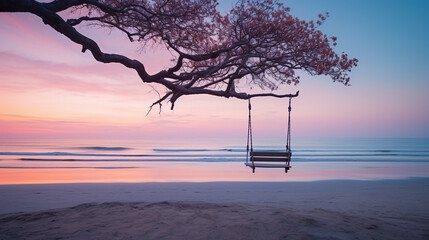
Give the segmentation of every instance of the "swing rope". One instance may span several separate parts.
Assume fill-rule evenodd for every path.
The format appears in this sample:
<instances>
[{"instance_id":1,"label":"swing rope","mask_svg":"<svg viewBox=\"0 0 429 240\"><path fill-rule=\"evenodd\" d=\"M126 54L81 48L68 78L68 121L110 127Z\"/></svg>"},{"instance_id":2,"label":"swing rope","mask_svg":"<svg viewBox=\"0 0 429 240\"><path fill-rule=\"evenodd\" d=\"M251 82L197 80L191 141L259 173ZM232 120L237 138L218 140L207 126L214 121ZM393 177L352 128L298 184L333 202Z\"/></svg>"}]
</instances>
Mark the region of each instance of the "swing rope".
<instances>
[{"instance_id":1,"label":"swing rope","mask_svg":"<svg viewBox=\"0 0 429 240\"><path fill-rule=\"evenodd\" d=\"M291 106L291 97L289 97L288 115L288 121L287 134L286 151L286 152L290 152L291 142L290 144L291 138L291 126L290 122Z\"/></svg>"},{"instance_id":2,"label":"swing rope","mask_svg":"<svg viewBox=\"0 0 429 240\"><path fill-rule=\"evenodd\" d=\"M251 102L249 97L248 102L248 107L249 111L248 120L248 127L246 155L246 163L248 163L249 159L249 155L253 153L253 138L252 134L251 115ZM291 108L291 101L292 97L289 97L288 113L287 132L286 148L286 152L290 152L291 150L291 126L290 122Z\"/></svg>"},{"instance_id":3,"label":"swing rope","mask_svg":"<svg viewBox=\"0 0 429 240\"><path fill-rule=\"evenodd\" d=\"M248 163L249 153L249 149L252 153L253 151L253 145L252 134L251 117L251 104L250 99L249 97L248 102L249 115L248 118L248 128L247 145L247 150L246 159L246 163ZM249 147L249 139L250 141L250 150Z\"/></svg>"}]
</instances>

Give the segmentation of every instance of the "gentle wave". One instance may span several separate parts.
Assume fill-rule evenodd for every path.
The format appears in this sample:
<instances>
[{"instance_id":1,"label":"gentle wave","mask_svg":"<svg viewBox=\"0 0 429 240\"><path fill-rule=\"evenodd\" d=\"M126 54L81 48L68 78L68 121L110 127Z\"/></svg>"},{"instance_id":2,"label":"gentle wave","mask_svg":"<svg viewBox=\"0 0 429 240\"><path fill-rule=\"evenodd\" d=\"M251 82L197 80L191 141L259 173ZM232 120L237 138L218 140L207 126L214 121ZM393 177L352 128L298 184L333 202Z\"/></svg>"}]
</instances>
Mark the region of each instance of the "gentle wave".
<instances>
[{"instance_id":1,"label":"gentle wave","mask_svg":"<svg viewBox=\"0 0 429 240\"><path fill-rule=\"evenodd\" d=\"M68 166L60 167L39 167L35 166L35 167L30 166L26 167L18 166L0 166L0 169L126 169L143 168L141 167L66 167Z\"/></svg>"},{"instance_id":2,"label":"gentle wave","mask_svg":"<svg viewBox=\"0 0 429 240\"><path fill-rule=\"evenodd\" d=\"M304 152L366 152L385 153L396 153L394 152L401 153L428 153L428 157L429 155L429 149L428 151L424 150L370 150L360 149L348 150L344 149L320 150L315 149L317 150L311 149L313 150L306 150L300 149L295 151Z\"/></svg>"},{"instance_id":3,"label":"gentle wave","mask_svg":"<svg viewBox=\"0 0 429 240\"><path fill-rule=\"evenodd\" d=\"M236 158L238 159L230 158L183 158L179 159L175 158L167 159L169 158L159 159L61 159L55 158L51 159L33 158L20 158L17 160L24 161L34 161L57 162L242 162L244 158Z\"/></svg>"},{"instance_id":4,"label":"gentle wave","mask_svg":"<svg viewBox=\"0 0 429 240\"><path fill-rule=\"evenodd\" d=\"M222 149L162 149L156 148L152 150L155 152L246 152L246 150L244 149L232 149L228 148Z\"/></svg>"},{"instance_id":5,"label":"gentle wave","mask_svg":"<svg viewBox=\"0 0 429 240\"><path fill-rule=\"evenodd\" d=\"M70 156L93 157L131 157L129 158L138 157L226 157L246 155L244 151L243 154L114 154L92 153L81 153L59 152L0 152L0 155L7 156ZM335 153L335 151L326 151L324 154L321 150L320 152L312 151L316 154L304 154L310 152L306 151L292 151L294 156L309 157L372 157L376 156L385 157L397 156L412 157L429 157L429 154L421 154L409 151L383 152L371 151L361 152L345 151L341 153ZM192 152L184 150L185 151L170 151L173 152ZM279 150L277 151L273 150L272 152L282 152ZM202 152L201 150L196 152Z\"/></svg>"},{"instance_id":6,"label":"gentle wave","mask_svg":"<svg viewBox=\"0 0 429 240\"><path fill-rule=\"evenodd\" d=\"M97 156L118 157L141 157L150 156L152 155L144 154L112 154L92 153L80 153L60 152L0 152L0 155L14 155L21 156L19 155L38 156Z\"/></svg>"},{"instance_id":7,"label":"gentle wave","mask_svg":"<svg viewBox=\"0 0 429 240\"><path fill-rule=\"evenodd\" d=\"M105 147L97 146L94 146L90 147L77 147L72 149L88 150L103 151L121 151L130 150L133 148L121 147Z\"/></svg>"},{"instance_id":8,"label":"gentle wave","mask_svg":"<svg viewBox=\"0 0 429 240\"><path fill-rule=\"evenodd\" d=\"M80 153L60 152L0 152L0 155L9 156L70 156L93 157L131 157L129 158L138 157L187 157L191 156L196 157L209 157L214 156L210 154L200 155L202 154L195 155L183 154L181 155L177 154L173 155L165 154L112 154L90 153ZM217 155L215 156L227 157L232 155Z\"/></svg>"},{"instance_id":9,"label":"gentle wave","mask_svg":"<svg viewBox=\"0 0 429 240\"><path fill-rule=\"evenodd\" d=\"M33 158L21 158L17 160L24 161L31 161L54 162L244 162L246 157L228 158L217 158L213 157L211 158L184 158L178 159L174 158L168 159L167 158L161 159L77 159L61 159L55 158L51 159ZM362 159L356 158L344 159L322 158L306 158L296 157L292 158L292 162L411 162L418 163L429 162L429 159L419 159L421 160L413 159L387 159L389 160L375 158L369 159Z\"/></svg>"}]
</instances>

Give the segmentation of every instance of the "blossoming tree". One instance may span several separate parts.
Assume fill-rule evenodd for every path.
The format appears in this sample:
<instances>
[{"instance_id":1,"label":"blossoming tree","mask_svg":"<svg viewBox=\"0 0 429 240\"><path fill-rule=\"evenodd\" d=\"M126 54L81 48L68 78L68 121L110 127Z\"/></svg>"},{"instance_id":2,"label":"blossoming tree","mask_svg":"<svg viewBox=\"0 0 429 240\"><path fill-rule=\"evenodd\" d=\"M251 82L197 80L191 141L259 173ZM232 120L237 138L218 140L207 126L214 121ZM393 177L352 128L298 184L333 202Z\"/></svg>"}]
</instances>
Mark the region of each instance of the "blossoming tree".
<instances>
[{"instance_id":1,"label":"blossoming tree","mask_svg":"<svg viewBox=\"0 0 429 240\"><path fill-rule=\"evenodd\" d=\"M296 69L314 75L325 75L348 86L349 82L348 74L357 63L357 59L335 53L333 48L336 44L336 37L329 37L318 29L328 15L319 14L317 21L303 21L290 15L289 9L280 3L269 0L254 0L240 1L228 14L222 14L216 10L217 0L55 0L51 2L40 2L33 0L1 0L0 5L0 12L25 12L38 16L47 25L82 47L82 52L90 51L96 60L103 63L118 63L135 71L144 83L156 83L165 86L168 91L151 106L170 100L172 109L177 98L187 95L205 94L223 97L232 97L243 99L262 96L285 97L293 96L288 94L280 95L273 92L282 84L299 84L299 78ZM168 49L174 57L172 66L154 74L149 74L145 68L145 62L149 59L135 60L121 54L104 52L97 43L77 30L76 25L95 24L103 27L116 29L124 33L130 41L139 41L144 47L148 44L158 44ZM237 83L249 86L256 86L272 90L268 93L264 92L253 94L237 91ZM69 20L63 17L62 11L71 12Z\"/></svg>"}]
</instances>

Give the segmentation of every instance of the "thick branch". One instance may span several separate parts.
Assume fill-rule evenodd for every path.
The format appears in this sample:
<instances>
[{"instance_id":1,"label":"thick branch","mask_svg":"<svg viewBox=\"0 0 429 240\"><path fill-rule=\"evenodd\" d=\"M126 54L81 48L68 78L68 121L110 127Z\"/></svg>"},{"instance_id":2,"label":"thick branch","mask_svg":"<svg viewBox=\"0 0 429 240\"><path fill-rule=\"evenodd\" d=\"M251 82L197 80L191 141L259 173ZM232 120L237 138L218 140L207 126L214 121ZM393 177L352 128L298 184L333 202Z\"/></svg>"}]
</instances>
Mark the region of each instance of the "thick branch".
<instances>
[{"instance_id":1,"label":"thick branch","mask_svg":"<svg viewBox=\"0 0 429 240\"><path fill-rule=\"evenodd\" d=\"M4 0L0 6L0 11L4 11L4 6L8 12L8 4L16 6L16 9L23 12L30 12L40 17L44 23L49 25L57 31L63 34L75 43L82 45L82 49L91 51L94 58L98 61L105 63L119 63L129 68L136 70L143 82L154 82L147 73L142 63L136 60L133 60L121 55L115 54L109 54L102 52L97 43L91 39L81 34L69 24L64 21L60 16L44 7L44 5L32 0ZM80 1L71 1L75 3ZM54 2L61 2L58 0Z\"/></svg>"}]
</instances>

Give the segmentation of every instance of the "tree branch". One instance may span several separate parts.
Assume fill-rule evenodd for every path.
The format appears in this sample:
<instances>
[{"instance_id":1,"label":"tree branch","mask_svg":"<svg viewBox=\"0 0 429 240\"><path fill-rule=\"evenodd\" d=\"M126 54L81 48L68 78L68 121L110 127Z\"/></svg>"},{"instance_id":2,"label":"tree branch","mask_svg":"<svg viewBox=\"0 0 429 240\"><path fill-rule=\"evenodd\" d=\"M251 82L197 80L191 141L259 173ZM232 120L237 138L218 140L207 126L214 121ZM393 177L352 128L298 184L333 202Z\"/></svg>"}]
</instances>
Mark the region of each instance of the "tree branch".
<instances>
[{"instance_id":1,"label":"tree branch","mask_svg":"<svg viewBox=\"0 0 429 240\"><path fill-rule=\"evenodd\" d=\"M348 72L357 65L357 59L349 59L346 54L337 55L330 45L336 46L336 37L329 38L317 29L318 23L302 21L291 16L288 9L281 4L271 0L256 0L240 1L228 15L222 15L216 11L216 0L158 0L154 1L138 0L56 0L46 3L41 3L34 0L0 0L0 12L27 12L38 16L48 25L74 42L82 46L82 53L89 49L95 60L104 63L118 63L128 68L135 70L144 83L157 83L166 87L169 91L150 106L149 113L153 106L169 99L173 107L178 98L188 95L203 94L229 98L248 99L256 97L273 97L282 98L298 96L299 92L295 94L286 94L264 93L250 94L243 92L236 92L236 84L242 79L248 79L249 85L255 85L263 89L276 90L280 84L298 84L299 79L294 70L300 69L311 75L328 75L335 81L348 85L349 81ZM78 31L73 27L85 21L90 21L101 26L116 29L126 34L130 41L136 40L144 44L151 43L162 43L177 59L173 66L152 75L147 72L143 62L118 54L103 52L95 41ZM83 9L75 19L64 20L57 12L72 11L77 9ZM326 17L322 15L320 23Z\"/></svg>"}]
</instances>

